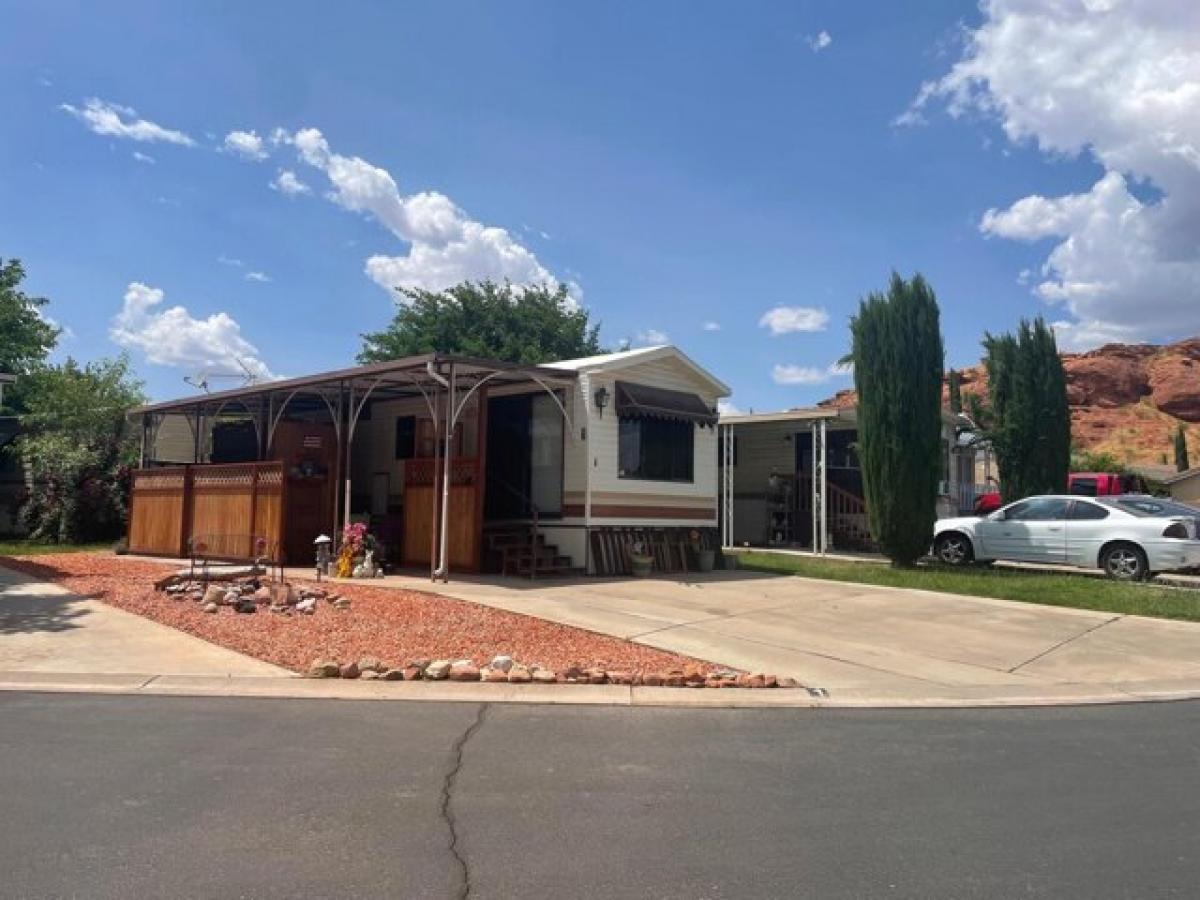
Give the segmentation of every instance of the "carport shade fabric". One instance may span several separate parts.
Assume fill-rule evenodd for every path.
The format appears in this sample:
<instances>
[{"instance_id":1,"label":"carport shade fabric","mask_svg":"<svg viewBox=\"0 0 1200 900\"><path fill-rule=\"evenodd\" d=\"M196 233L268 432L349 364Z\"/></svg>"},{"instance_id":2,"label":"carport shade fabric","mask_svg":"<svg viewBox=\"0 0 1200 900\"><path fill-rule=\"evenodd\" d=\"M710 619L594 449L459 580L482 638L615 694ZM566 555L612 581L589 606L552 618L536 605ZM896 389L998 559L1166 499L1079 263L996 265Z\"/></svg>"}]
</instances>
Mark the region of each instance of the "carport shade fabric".
<instances>
[{"instance_id":1,"label":"carport shade fabric","mask_svg":"<svg viewBox=\"0 0 1200 900\"><path fill-rule=\"evenodd\" d=\"M709 408L699 395L622 381L616 381L616 412L619 418L650 418L689 422L701 425L715 425L718 417L716 411Z\"/></svg>"}]
</instances>

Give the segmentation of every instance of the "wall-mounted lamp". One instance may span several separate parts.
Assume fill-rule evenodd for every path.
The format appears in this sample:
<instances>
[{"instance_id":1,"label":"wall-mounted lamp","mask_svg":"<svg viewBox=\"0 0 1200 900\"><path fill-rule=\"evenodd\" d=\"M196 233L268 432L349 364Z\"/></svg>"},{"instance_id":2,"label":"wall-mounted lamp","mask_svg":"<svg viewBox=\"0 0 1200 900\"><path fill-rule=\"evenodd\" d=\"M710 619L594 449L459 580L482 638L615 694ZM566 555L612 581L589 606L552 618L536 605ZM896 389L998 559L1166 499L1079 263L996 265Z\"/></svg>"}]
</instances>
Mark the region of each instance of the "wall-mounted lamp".
<instances>
[{"instance_id":1,"label":"wall-mounted lamp","mask_svg":"<svg viewBox=\"0 0 1200 900\"><path fill-rule=\"evenodd\" d=\"M596 406L600 412L600 416L602 419L604 408L609 404L610 393L606 387L601 387L594 392L594 401Z\"/></svg>"}]
</instances>

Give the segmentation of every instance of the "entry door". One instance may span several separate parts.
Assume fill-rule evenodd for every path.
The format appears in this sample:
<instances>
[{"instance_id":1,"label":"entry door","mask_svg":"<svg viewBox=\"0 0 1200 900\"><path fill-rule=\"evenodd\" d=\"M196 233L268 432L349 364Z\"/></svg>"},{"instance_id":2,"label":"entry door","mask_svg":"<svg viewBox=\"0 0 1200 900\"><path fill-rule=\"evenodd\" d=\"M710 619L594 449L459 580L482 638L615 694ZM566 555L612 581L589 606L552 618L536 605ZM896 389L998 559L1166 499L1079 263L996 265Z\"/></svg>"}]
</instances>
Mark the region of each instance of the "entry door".
<instances>
[{"instance_id":1,"label":"entry door","mask_svg":"<svg viewBox=\"0 0 1200 900\"><path fill-rule=\"evenodd\" d=\"M1045 563L1061 563L1066 561L1066 522L1070 501L1061 498L1045 497L1021 501L1003 509L1003 519L989 519L979 524L986 555L998 559Z\"/></svg>"}]
</instances>

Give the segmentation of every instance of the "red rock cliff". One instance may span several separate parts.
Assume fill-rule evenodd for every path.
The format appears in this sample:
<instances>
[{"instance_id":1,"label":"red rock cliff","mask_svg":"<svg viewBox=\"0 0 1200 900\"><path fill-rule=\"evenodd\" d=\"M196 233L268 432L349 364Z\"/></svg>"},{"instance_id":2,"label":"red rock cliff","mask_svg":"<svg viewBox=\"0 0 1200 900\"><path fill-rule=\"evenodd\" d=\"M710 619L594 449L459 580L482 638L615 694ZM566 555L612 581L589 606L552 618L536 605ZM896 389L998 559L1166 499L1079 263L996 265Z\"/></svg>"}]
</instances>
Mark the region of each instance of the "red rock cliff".
<instances>
[{"instance_id":1,"label":"red rock cliff","mask_svg":"<svg viewBox=\"0 0 1200 900\"><path fill-rule=\"evenodd\" d=\"M1112 453L1129 464L1159 465L1173 462L1173 440L1176 428L1182 423L1186 429L1192 463L1200 462L1200 336L1164 346L1112 344L1082 354L1063 354L1072 419L1072 436L1077 447L1086 450ZM960 371L962 395L975 394L986 400L986 373L981 365ZM854 390L843 390L821 404L840 408L856 403ZM944 401L948 402L948 392L943 392Z\"/></svg>"}]
</instances>

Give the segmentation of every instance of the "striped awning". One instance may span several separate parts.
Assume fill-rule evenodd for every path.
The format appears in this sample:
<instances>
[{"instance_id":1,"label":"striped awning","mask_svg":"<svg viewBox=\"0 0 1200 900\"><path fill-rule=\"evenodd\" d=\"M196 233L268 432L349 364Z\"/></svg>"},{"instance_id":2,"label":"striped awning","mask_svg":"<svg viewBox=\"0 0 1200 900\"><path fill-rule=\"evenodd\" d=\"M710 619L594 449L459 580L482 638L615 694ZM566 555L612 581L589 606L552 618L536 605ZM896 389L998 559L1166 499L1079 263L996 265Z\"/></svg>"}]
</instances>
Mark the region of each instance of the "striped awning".
<instances>
[{"instance_id":1,"label":"striped awning","mask_svg":"<svg viewBox=\"0 0 1200 900\"><path fill-rule=\"evenodd\" d=\"M718 417L716 410L709 407L702 398L695 394L617 380L615 405L618 417L631 418L652 418L691 422L702 425L716 425Z\"/></svg>"}]
</instances>

